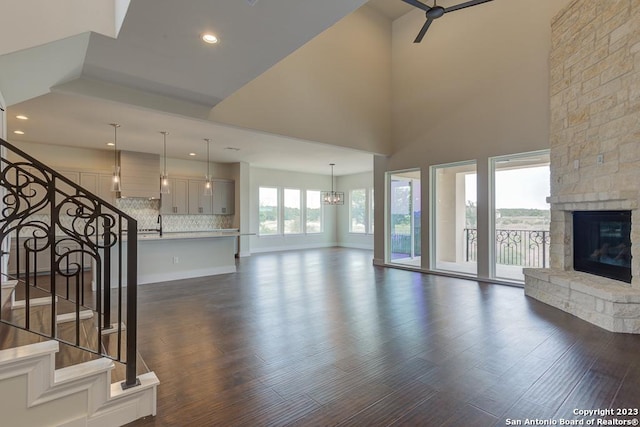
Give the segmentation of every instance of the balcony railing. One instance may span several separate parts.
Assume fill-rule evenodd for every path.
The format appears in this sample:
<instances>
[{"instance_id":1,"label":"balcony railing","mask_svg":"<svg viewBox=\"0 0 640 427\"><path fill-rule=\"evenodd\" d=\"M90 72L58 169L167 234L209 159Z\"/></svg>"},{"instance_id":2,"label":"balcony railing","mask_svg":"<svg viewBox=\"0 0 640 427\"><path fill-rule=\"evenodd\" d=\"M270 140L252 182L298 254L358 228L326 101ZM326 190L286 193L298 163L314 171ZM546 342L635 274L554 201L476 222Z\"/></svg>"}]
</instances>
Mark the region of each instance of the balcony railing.
<instances>
[{"instance_id":1,"label":"balcony railing","mask_svg":"<svg viewBox=\"0 0 640 427\"><path fill-rule=\"evenodd\" d=\"M546 268L549 264L549 249L550 239L548 230L515 230L497 229L495 239L495 256L497 264L539 268ZM467 262L473 262L477 261L477 229L464 228L465 244L465 256Z\"/></svg>"}]
</instances>

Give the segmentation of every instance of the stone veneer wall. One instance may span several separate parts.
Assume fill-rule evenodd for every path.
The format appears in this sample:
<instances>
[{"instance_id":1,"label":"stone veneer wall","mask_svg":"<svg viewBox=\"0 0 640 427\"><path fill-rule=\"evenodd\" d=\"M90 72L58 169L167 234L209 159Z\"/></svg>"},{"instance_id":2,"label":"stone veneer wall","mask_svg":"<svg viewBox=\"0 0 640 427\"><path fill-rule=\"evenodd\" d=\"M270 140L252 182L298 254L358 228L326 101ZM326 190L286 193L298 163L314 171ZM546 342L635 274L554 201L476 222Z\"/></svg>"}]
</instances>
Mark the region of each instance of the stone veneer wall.
<instances>
[{"instance_id":1,"label":"stone veneer wall","mask_svg":"<svg viewBox=\"0 0 640 427\"><path fill-rule=\"evenodd\" d=\"M552 22L552 49L550 54L551 152L551 240L549 269L525 269L525 294L611 331L640 334L640 202L638 189L640 185L640 0L573 0ZM578 210L630 210L632 214L632 285L573 270L572 212Z\"/></svg>"},{"instance_id":2,"label":"stone veneer wall","mask_svg":"<svg viewBox=\"0 0 640 427\"><path fill-rule=\"evenodd\" d=\"M572 269L571 210L632 210L632 220L635 224L632 231L633 286L640 288L640 220L637 212L640 177L640 0L574 0L552 21L552 48L550 56L551 136L551 267L565 270Z\"/></svg>"}]
</instances>

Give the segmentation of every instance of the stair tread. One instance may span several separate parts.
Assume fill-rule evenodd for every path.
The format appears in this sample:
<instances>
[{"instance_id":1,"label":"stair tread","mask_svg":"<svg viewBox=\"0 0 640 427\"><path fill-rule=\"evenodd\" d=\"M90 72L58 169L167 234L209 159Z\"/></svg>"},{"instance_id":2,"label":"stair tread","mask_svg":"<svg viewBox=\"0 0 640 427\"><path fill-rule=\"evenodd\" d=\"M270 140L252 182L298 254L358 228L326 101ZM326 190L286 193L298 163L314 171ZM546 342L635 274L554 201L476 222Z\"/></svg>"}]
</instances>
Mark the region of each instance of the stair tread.
<instances>
[{"instance_id":1,"label":"stair tread","mask_svg":"<svg viewBox=\"0 0 640 427\"><path fill-rule=\"evenodd\" d=\"M62 368L102 357L101 356L66 343L76 343L76 331L75 322L56 324L57 336L60 340L60 350L56 355L56 368ZM0 323L1 329L0 349L8 348L49 340L45 337L4 324ZM94 314L90 319L81 320L80 341L80 346L95 352L98 346L98 332L96 318ZM50 327L50 305L30 306L30 322L33 329L41 333L49 335ZM76 304L66 299L66 286L57 285L57 314L75 314ZM118 333L102 334L102 347L105 353L117 358ZM30 298L51 298L46 276L39 276L37 282L39 287L30 287L29 292ZM25 310L12 310L6 308L2 309L2 319L24 327ZM125 379L126 371L126 364L115 361L115 367L111 372L112 383L120 382ZM137 358L137 373L142 374L150 372L145 362L138 353ZM23 299L26 293L24 282L20 282L15 288L16 299ZM125 359L126 351L126 334L124 330L120 337L121 343L121 355ZM93 293L89 291L84 304L92 307L95 303ZM74 297L74 286L70 286L70 295ZM114 316L110 322L117 324L119 320ZM84 306L80 310L87 310ZM33 277L30 284L34 283Z\"/></svg>"}]
</instances>

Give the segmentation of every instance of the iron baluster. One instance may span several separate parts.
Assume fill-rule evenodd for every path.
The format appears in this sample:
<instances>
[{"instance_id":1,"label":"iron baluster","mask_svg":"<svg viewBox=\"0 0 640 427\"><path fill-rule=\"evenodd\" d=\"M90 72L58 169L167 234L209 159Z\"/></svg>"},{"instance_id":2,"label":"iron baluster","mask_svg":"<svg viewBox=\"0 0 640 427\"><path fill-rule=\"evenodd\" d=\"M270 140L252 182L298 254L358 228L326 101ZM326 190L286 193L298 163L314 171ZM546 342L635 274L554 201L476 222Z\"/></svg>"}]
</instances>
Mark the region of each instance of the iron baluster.
<instances>
[{"instance_id":1,"label":"iron baluster","mask_svg":"<svg viewBox=\"0 0 640 427\"><path fill-rule=\"evenodd\" d=\"M136 356L137 284L136 220L108 202L100 199L64 176L0 138L0 146L11 154L12 161L3 154L0 160L0 187L3 191L3 214L0 218L0 245L7 246L10 239L15 239L15 253L16 268L15 275L25 290L25 321L13 326L64 342L63 338L57 336L56 299L66 299L74 303L76 328L72 345L127 364L127 387L136 385ZM118 357L109 354L102 344L102 333L98 333L98 348L87 349L81 345L81 315L84 308L92 309L99 326L111 325L111 305L116 303L118 312ZM35 295L32 286L51 294L51 331L33 330L32 300ZM85 297L85 277L86 259L90 259L95 268L96 286L95 301ZM118 303L111 300L111 272L114 262L118 262ZM127 280L130 285L125 299L122 290L123 251L127 249ZM37 272L49 268L50 288L40 287ZM121 326L124 298L128 306L126 313L127 329L123 330ZM57 292L57 280L63 280L67 292ZM128 236L123 238L123 226L126 222ZM125 338L127 346L126 353L120 347ZM10 319L0 317L0 322L11 323ZM119 251L117 261L111 249ZM128 247L122 244L128 239ZM6 273L0 269L3 278Z\"/></svg>"}]
</instances>

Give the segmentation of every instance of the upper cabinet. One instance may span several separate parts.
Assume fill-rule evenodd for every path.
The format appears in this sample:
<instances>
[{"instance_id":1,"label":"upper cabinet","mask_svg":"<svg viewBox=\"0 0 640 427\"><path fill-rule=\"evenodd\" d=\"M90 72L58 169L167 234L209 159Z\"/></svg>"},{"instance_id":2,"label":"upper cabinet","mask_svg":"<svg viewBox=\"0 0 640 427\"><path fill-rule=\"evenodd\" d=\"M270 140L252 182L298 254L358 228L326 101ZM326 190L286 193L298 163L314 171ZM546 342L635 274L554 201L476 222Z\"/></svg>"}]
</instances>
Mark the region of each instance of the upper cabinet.
<instances>
[{"instance_id":1,"label":"upper cabinet","mask_svg":"<svg viewBox=\"0 0 640 427\"><path fill-rule=\"evenodd\" d=\"M100 198L111 204L115 204L115 194L117 193L111 191L112 179L112 174L103 174L92 172L80 172L80 185Z\"/></svg>"},{"instance_id":2,"label":"upper cabinet","mask_svg":"<svg viewBox=\"0 0 640 427\"><path fill-rule=\"evenodd\" d=\"M189 195L188 200L189 210L188 208L189 214L212 214L212 196L204 196L205 180L189 180Z\"/></svg>"},{"instance_id":3,"label":"upper cabinet","mask_svg":"<svg viewBox=\"0 0 640 427\"><path fill-rule=\"evenodd\" d=\"M169 182L170 194L161 194L161 214L188 214L188 179L173 178L169 178Z\"/></svg>"},{"instance_id":4,"label":"upper cabinet","mask_svg":"<svg viewBox=\"0 0 640 427\"><path fill-rule=\"evenodd\" d=\"M213 199L212 214L229 215L234 214L235 202L235 182L229 180L213 179Z\"/></svg>"},{"instance_id":5,"label":"upper cabinet","mask_svg":"<svg viewBox=\"0 0 640 427\"><path fill-rule=\"evenodd\" d=\"M235 186L234 181L221 179L213 179L213 196L208 196L204 195L206 181L199 179L175 178L170 178L170 194L161 194L161 214L190 214L194 215L203 214L209 214L230 215L234 213L235 199Z\"/></svg>"},{"instance_id":6,"label":"upper cabinet","mask_svg":"<svg viewBox=\"0 0 640 427\"><path fill-rule=\"evenodd\" d=\"M160 198L160 156L156 154L143 153L126 151L121 151L120 156L121 188L120 197Z\"/></svg>"}]
</instances>

